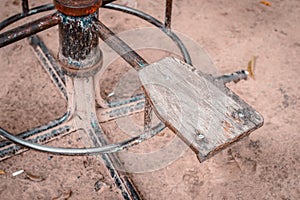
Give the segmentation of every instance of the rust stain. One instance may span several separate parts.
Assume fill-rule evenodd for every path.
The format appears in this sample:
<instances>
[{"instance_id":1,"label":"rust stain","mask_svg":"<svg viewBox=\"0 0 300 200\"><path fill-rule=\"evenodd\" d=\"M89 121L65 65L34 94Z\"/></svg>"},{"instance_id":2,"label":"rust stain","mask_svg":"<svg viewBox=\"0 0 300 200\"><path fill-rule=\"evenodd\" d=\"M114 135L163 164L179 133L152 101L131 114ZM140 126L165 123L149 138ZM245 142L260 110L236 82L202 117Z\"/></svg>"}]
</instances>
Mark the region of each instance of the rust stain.
<instances>
[{"instance_id":1,"label":"rust stain","mask_svg":"<svg viewBox=\"0 0 300 200\"><path fill-rule=\"evenodd\" d=\"M240 118L238 113L235 111L234 111L230 114L226 113L226 115L233 119L235 121L240 124L244 123L242 119Z\"/></svg>"},{"instance_id":2,"label":"rust stain","mask_svg":"<svg viewBox=\"0 0 300 200\"><path fill-rule=\"evenodd\" d=\"M230 133L230 129L234 128L233 127L232 124L231 124L228 122L227 121L223 121L223 128L226 132Z\"/></svg>"},{"instance_id":3,"label":"rust stain","mask_svg":"<svg viewBox=\"0 0 300 200\"><path fill-rule=\"evenodd\" d=\"M91 14L96 12L102 4L102 0L76 0L78 1L70 0L54 0L54 5L57 10L66 15L71 16L83 16Z\"/></svg>"}]
</instances>

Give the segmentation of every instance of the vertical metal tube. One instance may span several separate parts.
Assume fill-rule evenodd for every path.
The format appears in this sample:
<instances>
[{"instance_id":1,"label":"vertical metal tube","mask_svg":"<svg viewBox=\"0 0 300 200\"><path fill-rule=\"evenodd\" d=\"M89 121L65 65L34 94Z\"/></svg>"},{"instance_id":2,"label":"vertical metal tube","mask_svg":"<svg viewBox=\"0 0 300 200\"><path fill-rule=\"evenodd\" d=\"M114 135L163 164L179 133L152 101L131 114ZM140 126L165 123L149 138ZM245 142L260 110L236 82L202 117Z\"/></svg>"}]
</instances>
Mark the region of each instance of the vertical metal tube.
<instances>
[{"instance_id":1,"label":"vertical metal tube","mask_svg":"<svg viewBox=\"0 0 300 200\"><path fill-rule=\"evenodd\" d=\"M29 7L28 0L22 0L22 12L26 15L29 11Z\"/></svg>"},{"instance_id":2,"label":"vertical metal tube","mask_svg":"<svg viewBox=\"0 0 300 200\"><path fill-rule=\"evenodd\" d=\"M79 116L76 121L79 127L83 128L88 133L92 143L96 146L102 146L107 144L107 140L100 126L96 117L95 106L95 90L94 86L95 74L102 66L102 54L99 46L98 35L92 22L92 19L97 19L97 5L100 6L102 1L98 0L89 0L81 5L76 5L74 9L74 1L58 0L54 0L55 5L60 12L61 22L59 25L59 55L58 55L62 68L67 75L66 84L69 97L68 98L69 111L74 112L74 116ZM137 192L126 175L119 172L115 166L116 163L121 163L115 155L103 154L102 158L116 185L120 190L124 199L140 199L140 198ZM92 10L96 9L95 12L88 13ZM95 5L94 2L98 3ZM89 13L88 15L84 14Z\"/></svg>"},{"instance_id":3,"label":"vertical metal tube","mask_svg":"<svg viewBox=\"0 0 300 200\"><path fill-rule=\"evenodd\" d=\"M165 17L165 24L164 24L167 29L171 29L171 24L172 8L172 4L173 0L166 0L166 4Z\"/></svg>"},{"instance_id":4,"label":"vertical metal tube","mask_svg":"<svg viewBox=\"0 0 300 200\"><path fill-rule=\"evenodd\" d=\"M64 71L67 75L78 76L89 76L95 73L100 69L100 65L102 58L102 54L98 44L99 43L98 38L91 21L92 18L97 16L97 12L86 16L70 16L60 13L61 21L59 25L59 52L58 57Z\"/></svg>"}]
</instances>

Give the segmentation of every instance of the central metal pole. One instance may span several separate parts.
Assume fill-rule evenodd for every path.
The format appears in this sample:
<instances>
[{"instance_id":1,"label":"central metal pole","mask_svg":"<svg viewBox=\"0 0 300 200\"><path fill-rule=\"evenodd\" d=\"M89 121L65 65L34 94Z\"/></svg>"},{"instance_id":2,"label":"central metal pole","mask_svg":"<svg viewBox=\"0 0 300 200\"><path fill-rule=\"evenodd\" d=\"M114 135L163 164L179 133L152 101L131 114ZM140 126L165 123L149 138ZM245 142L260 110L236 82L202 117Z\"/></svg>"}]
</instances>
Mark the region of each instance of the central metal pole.
<instances>
[{"instance_id":1,"label":"central metal pole","mask_svg":"<svg viewBox=\"0 0 300 200\"><path fill-rule=\"evenodd\" d=\"M102 0L81 0L77 1L63 0L54 0L54 4L62 21L59 24L59 48L58 59L61 65L63 71L66 76L66 87L68 98L68 110L71 114L73 123L76 129L84 130L90 139L87 145L104 146L108 144L106 137L98 122L96 115L95 94L95 79L97 72L102 68L102 53L100 49L97 35L92 20L98 17L98 8L101 6ZM122 165L118 158L115 154L102 154L101 157L116 185L119 188L124 199L140 199L139 195L126 173L118 171Z\"/></svg>"},{"instance_id":2,"label":"central metal pole","mask_svg":"<svg viewBox=\"0 0 300 200\"><path fill-rule=\"evenodd\" d=\"M94 30L92 22L92 18L97 17L97 13L93 13L86 16L69 16L59 12L61 19L61 23L59 23L59 51L58 58L60 62L65 73L70 76L75 77L87 77L92 75L101 69L102 54L98 44L98 39L97 35Z\"/></svg>"}]
</instances>

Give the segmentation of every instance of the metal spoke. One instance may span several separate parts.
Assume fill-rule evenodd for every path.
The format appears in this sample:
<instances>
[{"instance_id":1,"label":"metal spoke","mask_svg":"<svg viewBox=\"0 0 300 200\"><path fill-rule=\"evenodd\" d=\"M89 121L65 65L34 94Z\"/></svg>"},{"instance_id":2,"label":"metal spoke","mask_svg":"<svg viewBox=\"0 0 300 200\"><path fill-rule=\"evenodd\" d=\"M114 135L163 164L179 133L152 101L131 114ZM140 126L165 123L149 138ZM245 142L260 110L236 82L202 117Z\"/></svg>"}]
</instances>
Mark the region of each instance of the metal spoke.
<instances>
[{"instance_id":1,"label":"metal spoke","mask_svg":"<svg viewBox=\"0 0 300 200\"><path fill-rule=\"evenodd\" d=\"M144 110L145 104L145 98L135 97L128 100L112 103L114 104L108 104L111 106L107 108L98 108L97 111L97 116L100 123L105 122L106 122L117 119L118 118L129 116L136 113L145 111ZM118 106L113 106L111 105L115 104Z\"/></svg>"},{"instance_id":2,"label":"metal spoke","mask_svg":"<svg viewBox=\"0 0 300 200\"><path fill-rule=\"evenodd\" d=\"M54 14L48 15L32 22L23 25L13 29L0 34L0 48L32 35L52 27L56 25L60 22L60 20L59 16L55 13Z\"/></svg>"},{"instance_id":3,"label":"metal spoke","mask_svg":"<svg viewBox=\"0 0 300 200\"><path fill-rule=\"evenodd\" d=\"M139 70L143 67L147 66L148 64L145 60L123 41L117 36L107 27L101 22L97 19L95 17L92 21L99 37L114 50L128 63L135 69L138 71Z\"/></svg>"},{"instance_id":4,"label":"metal spoke","mask_svg":"<svg viewBox=\"0 0 300 200\"><path fill-rule=\"evenodd\" d=\"M173 0L166 0L166 4L165 17L165 24L164 24L166 28L167 29L171 29L171 25L172 9L172 4Z\"/></svg>"},{"instance_id":5,"label":"metal spoke","mask_svg":"<svg viewBox=\"0 0 300 200\"><path fill-rule=\"evenodd\" d=\"M22 0L22 11L26 16L29 11L29 7L28 0Z\"/></svg>"}]
</instances>

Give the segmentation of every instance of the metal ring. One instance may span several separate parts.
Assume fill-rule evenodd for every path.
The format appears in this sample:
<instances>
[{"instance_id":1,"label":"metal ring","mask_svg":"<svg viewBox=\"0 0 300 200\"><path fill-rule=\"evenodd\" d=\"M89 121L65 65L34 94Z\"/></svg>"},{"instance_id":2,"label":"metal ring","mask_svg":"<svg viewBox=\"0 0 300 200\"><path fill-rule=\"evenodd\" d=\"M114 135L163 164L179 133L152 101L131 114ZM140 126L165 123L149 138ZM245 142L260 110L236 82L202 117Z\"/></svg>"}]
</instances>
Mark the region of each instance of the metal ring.
<instances>
[{"instance_id":1,"label":"metal ring","mask_svg":"<svg viewBox=\"0 0 300 200\"><path fill-rule=\"evenodd\" d=\"M80 155L87 155L103 153L112 153L120 151L132 146L140 143L154 136L165 128L164 124L160 123L157 126L151 129L150 134L148 133L144 133L140 135L124 141L118 143L105 145L105 146L90 148L65 148L42 145L25 140L14 136L3 129L0 128L0 135L13 142L19 145L32 149L44 152L52 153L62 155L67 155L71 156Z\"/></svg>"},{"instance_id":2,"label":"metal ring","mask_svg":"<svg viewBox=\"0 0 300 200\"><path fill-rule=\"evenodd\" d=\"M41 6L35 7L29 10L26 14L24 13L19 13L8 18L4 20L0 23L0 31L6 27L26 17L37 14L42 12L49 11L54 9L54 5L52 4L46 4Z\"/></svg>"}]
</instances>

